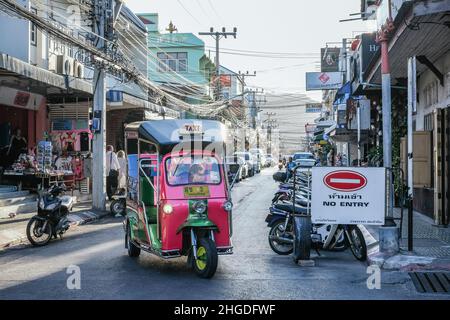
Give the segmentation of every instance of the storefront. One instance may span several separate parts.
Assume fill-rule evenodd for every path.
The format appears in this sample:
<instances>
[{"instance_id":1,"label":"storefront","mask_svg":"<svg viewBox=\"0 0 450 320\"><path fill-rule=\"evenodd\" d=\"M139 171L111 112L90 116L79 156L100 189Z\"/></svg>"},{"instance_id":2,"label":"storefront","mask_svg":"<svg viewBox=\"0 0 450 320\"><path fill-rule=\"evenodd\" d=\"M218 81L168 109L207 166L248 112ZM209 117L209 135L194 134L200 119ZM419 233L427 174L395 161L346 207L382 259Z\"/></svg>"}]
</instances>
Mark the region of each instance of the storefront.
<instances>
[{"instance_id":1,"label":"storefront","mask_svg":"<svg viewBox=\"0 0 450 320\"><path fill-rule=\"evenodd\" d=\"M48 116L44 120L46 124L46 131L32 138L32 142L27 143L31 147L18 154L16 159L11 159L11 163L5 164L2 176L2 183L16 185L21 189L36 190L43 186L45 187L52 183L63 181L70 190L78 190L82 193L89 193L89 177L85 173L86 162L90 161L91 143L91 135L89 125L89 104L84 104L48 105L43 109L48 110ZM15 123L23 123L28 130L24 132L23 137L30 137L30 129L36 128L36 122L17 110L13 111L9 117L16 117ZM38 141L36 137L41 137Z\"/></svg>"},{"instance_id":2,"label":"storefront","mask_svg":"<svg viewBox=\"0 0 450 320\"><path fill-rule=\"evenodd\" d=\"M84 111L77 107L72 108L65 101L88 101L92 96L92 85L81 79L73 78L68 81L63 76L35 66L8 55L0 53L0 109L2 113L0 120L0 185L15 185L22 189L37 190L57 181L64 182L71 190L81 189L81 181L85 180L83 174L83 162L78 152L90 150L89 135L89 112ZM20 135L17 135L17 129L20 129ZM70 113L78 115L73 117Z\"/></svg>"}]
</instances>

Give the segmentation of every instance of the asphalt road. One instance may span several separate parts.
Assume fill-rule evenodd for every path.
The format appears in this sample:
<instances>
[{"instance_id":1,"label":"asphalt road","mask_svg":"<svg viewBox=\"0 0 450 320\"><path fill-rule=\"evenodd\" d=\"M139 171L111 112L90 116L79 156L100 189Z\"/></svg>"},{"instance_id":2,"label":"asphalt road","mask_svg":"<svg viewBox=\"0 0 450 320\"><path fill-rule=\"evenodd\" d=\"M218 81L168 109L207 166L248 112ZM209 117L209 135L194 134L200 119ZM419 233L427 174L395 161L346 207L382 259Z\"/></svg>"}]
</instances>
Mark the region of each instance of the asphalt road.
<instances>
[{"instance_id":1,"label":"asphalt road","mask_svg":"<svg viewBox=\"0 0 450 320\"><path fill-rule=\"evenodd\" d=\"M349 251L337 253L322 252L320 257L315 256L316 267L302 267L295 265L290 257L279 256L272 252L267 241L268 229L264 221L276 185L271 178L273 171L268 169L260 175L242 182L233 190L235 206L234 215L234 255L220 257L218 271L212 280L199 279L187 266L185 258L165 261L144 252L138 259L129 258L124 247L124 233L122 227L122 218L106 218L92 224L73 228L62 241L58 240L43 248L24 246L9 249L0 253L0 299L195 299L393 299L448 299L449 295L417 294L407 273L383 271L381 275L381 289L368 290L366 283L368 275L366 265L355 260ZM72 265L79 265L81 273L81 289L71 290L67 288L67 268Z\"/></svg>"}]
</instances>

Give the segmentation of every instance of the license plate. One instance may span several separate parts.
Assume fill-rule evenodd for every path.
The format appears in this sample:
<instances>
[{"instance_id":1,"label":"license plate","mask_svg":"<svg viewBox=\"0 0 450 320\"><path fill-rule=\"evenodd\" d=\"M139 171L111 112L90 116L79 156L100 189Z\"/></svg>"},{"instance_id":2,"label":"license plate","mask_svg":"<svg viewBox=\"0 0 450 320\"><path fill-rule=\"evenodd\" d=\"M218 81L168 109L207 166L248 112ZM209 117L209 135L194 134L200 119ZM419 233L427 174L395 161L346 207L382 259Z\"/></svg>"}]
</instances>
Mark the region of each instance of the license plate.
<instances>
[{"instance_id":1,"label":"license plate","mask_svg":"<svg viewBox=\"0 0 450 320\"><path fill-rule=\"evenodd\" d=\"M189 186L184 188L184 195L186 198L193 197L209 197L210 194L208 186Z\"/></svg>"}]
</instances>

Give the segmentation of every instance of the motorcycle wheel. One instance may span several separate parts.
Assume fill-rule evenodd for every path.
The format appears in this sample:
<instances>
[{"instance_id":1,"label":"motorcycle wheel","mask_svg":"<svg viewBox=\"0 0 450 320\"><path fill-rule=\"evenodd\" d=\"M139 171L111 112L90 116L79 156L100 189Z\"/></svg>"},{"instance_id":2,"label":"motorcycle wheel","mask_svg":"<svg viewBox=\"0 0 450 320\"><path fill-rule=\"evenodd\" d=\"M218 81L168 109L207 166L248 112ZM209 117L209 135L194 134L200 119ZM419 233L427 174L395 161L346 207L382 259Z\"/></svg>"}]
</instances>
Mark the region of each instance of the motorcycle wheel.
<instances>
[{"instance_id":1,"label":"motorcycle wheel","mask_svg":"<svg viewBox=\"0 0 450 320\"><path fill-rule=\"evenodd\" d=\"M51 239L53 235L53 228L50 222L47 222L46 226L44 231L42 228L45 222L41 220L34 217L30 219L27 225L26 232L27 237L30 243L34 246L44 246L48 244Z\"/></svg>"},{"instance_id":2,"label":"motorcycle wheel","mask_svg":"<svg viewBox=\"0 0 450 320\"><path fill-rule=\"evenodd\" d=\"M197 260L192 256L192 266L196 274L201 278L209 279L213 277L217 269L218 262L218 258L217 249L215 243L211 239L207 238L202 238L198 240L197 251Z\"/></svg>"},{"instance_id":3,"label":"motorcycle wheel","mask_svg":"<svg viewBox=\"0 0 450 320\"><path fill-rule=\"evenodd\" d=\"M355 258L360 261L366 261L367 257L367 247L365 241L365 239L361 231L357 226L352 226L354 227L349 227L348 231L346 234L348 238L347 237L348 244Z\"/></svg>"},{"instance_id":4,"label":"motorcycle wheel","mask_svg":"<svg viewBox=\"0 0 450 320\"><path fill-rule=\"evenodd\" d=\"M125 216L125 206L124 201L120 200L113 200L110 206L110 211L112 216L116 216L118 214L122 214L120 215Z\"/></svg>"},{"instance_id":5,"label":"motorcycle wheel","mask_svg":"<svg viewBox=\"0 0 450 320\"><path fill-rule=\"evenodd\" d=\"M269 238L269 244L272 250L279 255L290 255L293 251L293 244L288 243L284 244L280 244L277 240L270 239L274 236L280 236L284 234L283 230L285 221L284 220L280 220L270 229L268 240ZM293 237L291 233L288 237L293 239ZM290 227L288 224L288 228Z\"/></svg>"}]
</instances>

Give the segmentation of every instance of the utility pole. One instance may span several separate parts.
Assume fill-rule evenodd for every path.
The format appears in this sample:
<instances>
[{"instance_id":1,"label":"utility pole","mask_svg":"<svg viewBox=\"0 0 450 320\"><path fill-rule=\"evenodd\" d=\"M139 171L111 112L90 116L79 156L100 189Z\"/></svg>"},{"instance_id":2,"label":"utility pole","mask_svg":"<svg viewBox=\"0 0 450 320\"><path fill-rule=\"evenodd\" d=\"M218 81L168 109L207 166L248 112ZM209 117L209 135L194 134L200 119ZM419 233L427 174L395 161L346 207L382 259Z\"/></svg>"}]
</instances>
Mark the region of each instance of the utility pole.
<instances>
[{"instance_id":1,"label":"utility pole","mask_svg":"<svg viewBox=\"0 0 450 320\"><path fill-rule=\"evenodd\" d=\"M106 210L106 171L105 173L106 163L105 155L106 143L106 71L103 65L97 63L95 67L93 81L94 90L93 119L93 131L94 135L93 140L93 178L92 185L93 183L92 197L94 209L102 210ZM94 7L94 32L98 34L97 43L97 48L105 53L108 49L104 38L112 40L114 31L114 23L120 13L121 1L113 0L95 0Z\"/></svg>"},{"instance_id":2,"label":"utility pole","mask_svg":"<svg viewBox=\"0 0 450 320\"><path fill-rule=\"evenodd\" d=\"M247 77L256 77L256 71L252 74L248 71L245 73L241 73L243 72L239 71L237 76L238 80L241 84L241 88L242 96L241 101L242 99L242 104L244 104L245 98L245 88L246 84L245 79Z\"/></svg>"},{"instance_id":3,"label":"utility pole","mask_svg":"<svg viewBox=\"0 0 450 320\"><path fill-rule=\"evenodd\" d=\"M215 92L215 99L217 102L220 98L221 91L220 74L220 63L219 56L220 46L219 46L221 38L227 38L227 36L232 36L236 39L237 32L237 28L235 27L233 28L233 32L227 32L225 27L223 27L221 32L217 31L214 31L214 27L210 27L210 32L200 32L199 35L207 35L211 36L215 39L216 43L216 52L215 63L216 67Z\"/></svg>"},{"instance_id":4,"label":"utility pole","mask_svg":"<svg viewBox=\"0 0 450 320\"><path fill-rule=\"evenodd\" d=\"M384 166L388 171L388 181L387 212L385 224L380 230L380 251L388 253L397 253L399 250L398 229L394 221L393 212L393 203L394 199L393 194L392 152L392 138L391 85L391 80L389 56L389 42L390 34L394 29L394 25L391 18L391 12L389 12L389 17L379 31L377 35L377 40L381 45L381 62L382 84L382 111L383 133L383 158Z\"/></svg>"},{"instance_id":5,"label":"utility pole","mask_svg":"<svg viewBox=\"0 0 450 320\"><path fill-rule=\"evenodd\" d=\"M268 140L269 144L267 149L267 153L270 154L272 153L272 129L276 127L275 123L278 121L276 119L272 119L272 117L276 115L278 113L272 112L267 112L266 115L269 118L264 121L267 122L267 130Z\"/></svg>"}]
</instances>

